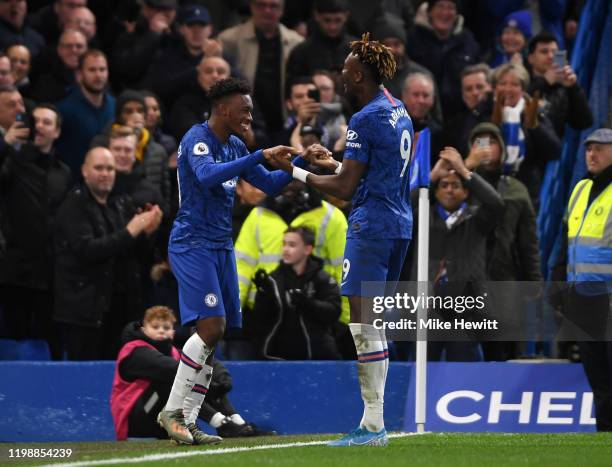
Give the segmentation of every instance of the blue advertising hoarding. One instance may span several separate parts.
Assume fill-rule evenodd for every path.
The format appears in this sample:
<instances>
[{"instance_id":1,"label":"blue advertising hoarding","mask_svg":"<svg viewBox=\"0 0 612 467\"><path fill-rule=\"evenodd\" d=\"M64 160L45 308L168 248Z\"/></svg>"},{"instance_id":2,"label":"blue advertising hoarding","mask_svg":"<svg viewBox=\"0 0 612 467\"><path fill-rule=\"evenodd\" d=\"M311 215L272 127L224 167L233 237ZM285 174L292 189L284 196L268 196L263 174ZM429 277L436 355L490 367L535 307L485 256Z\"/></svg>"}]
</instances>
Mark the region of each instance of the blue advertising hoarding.
<instances>
[{"instance_id":1,"label":"blue advertising hoarding","mask_svg":"<svg viewBox=\"0 0 612 467\"><path fill-rule=\"evenodd\" d=\"M429 363L427 369L427 417L426 430L433 432L579 432L595 432L595 421L593 411L593 396L580 364L509 363ZM410 380L404 420L404 431L416 431L414 420L415 382L414 375Z\"/></svg>"}]
</instances>

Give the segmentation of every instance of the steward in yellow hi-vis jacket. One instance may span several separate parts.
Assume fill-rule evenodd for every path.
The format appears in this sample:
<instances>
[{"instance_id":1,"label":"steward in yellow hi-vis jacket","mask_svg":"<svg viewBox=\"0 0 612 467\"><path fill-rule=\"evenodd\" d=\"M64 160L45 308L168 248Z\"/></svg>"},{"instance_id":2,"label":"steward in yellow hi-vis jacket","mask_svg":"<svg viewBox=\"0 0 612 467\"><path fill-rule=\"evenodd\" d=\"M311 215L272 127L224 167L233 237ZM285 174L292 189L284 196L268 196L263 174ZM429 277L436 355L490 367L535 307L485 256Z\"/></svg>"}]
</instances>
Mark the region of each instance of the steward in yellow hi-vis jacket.
<instances>
[{"instance_id":1,"label":"steward in yellow hi-vis jacket","mask_svg":"<svg viewBox=\"0 0 612 467\"><path fill-rule=\"evenodd\" d=\"M565 314L594 340L578 342L581 360L594 396L596 425L598 431L612 431L612 321L610 317L610 297L612 289L612 129L598 129L585 139L586 151L586 163L589 175L575 186L569 201L567 215L567 279L569 287Z\"/></svg>"},{"instance_id":2,"label":"steward in yellow hi-vis jacket","mask_svg":"<svg viewBox=\"0 0 612 467\"><path fill-rule=\"evenodd\" d=\"M253 308L256 288L251 279L259 268L269 273L277 267L281 258L283 234L289 225L294 227L305 226L315 231L315 246L313 254L324 261L324 270L340 283L342 274L342 264L347 232L347 220L342 211L325 201L321 201L320 195L299 181L294 181L288 185L280 196L267 199L264 205L252 209L243 224L235 244L235 252L239 282L241 305L244 310ZM343 296L341 321L347 323L349 319L348 301Z\"/></svg>"}]
</instances>

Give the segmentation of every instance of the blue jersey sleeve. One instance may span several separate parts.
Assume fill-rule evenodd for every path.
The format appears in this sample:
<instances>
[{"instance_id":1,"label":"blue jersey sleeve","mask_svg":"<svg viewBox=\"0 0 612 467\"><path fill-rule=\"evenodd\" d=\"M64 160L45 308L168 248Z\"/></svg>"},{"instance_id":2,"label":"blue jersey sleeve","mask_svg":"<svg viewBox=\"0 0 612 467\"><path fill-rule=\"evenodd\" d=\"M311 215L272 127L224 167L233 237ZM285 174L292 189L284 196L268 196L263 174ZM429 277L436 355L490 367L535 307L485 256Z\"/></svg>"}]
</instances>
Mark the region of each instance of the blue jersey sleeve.
<instances>
[{"instance_id":1,"label":"blue jersey sleeve","mask_svg":"<svg viewBox=\"0 0 612 467\"><path fill-rule=\"evenodd\" d=\"M246 181L263 191L270 196L277 196L287 184L293 180L292 175L281 170L268 171L263 165L259 164L249 169L247 173L243 175ZM308 165L307 161L298 156L292 161L292 165L303 168Z\"/></svg>"},{"instance_id":2,"label":"blue jersey sleeve","mask_svg":"<svg viewBox=\"0 0 612 467\"><path fill-rule=\"evenodd\" d=\"M370 161L370 128L368 124L367 114L365 115L355 114L351 119L348 126L345 146L344 159L351 159L361 162L368 165Z\"/></svg>"},{"instance_id":3,"label":"blue jersey sleeve","mask_svg":"<svg viewBox=\"0 0 612 467\"><path fill-rule=\"evenodd\" d=\"M238 176L246 170L264 161L263 151L259 150L253 153L229 162L216 162L208 144L203 141L191 141L188 148L182 148L183 151L187 150L189 163L200 184L207 188L213 187L233 178Z\"/></svg>"}]
</instances>

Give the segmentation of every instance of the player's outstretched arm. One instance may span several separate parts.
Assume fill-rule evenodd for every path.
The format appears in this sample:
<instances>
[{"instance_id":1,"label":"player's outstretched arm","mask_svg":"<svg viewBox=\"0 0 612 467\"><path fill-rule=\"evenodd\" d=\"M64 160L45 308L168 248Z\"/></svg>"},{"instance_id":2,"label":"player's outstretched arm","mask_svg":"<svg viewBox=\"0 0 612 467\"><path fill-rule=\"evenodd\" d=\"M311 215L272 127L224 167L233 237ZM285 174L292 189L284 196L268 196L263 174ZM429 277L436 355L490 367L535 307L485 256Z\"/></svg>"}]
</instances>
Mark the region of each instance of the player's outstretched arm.
<instances>
[{"instance_id":1,"label":"player's outstretched arm","mask_svg":"<svg viewBox=\"0 0 612 467\"><path fill-rule=\"evenodd\" d=\"M269 171L263 165L259 164L242 174L245 180L266 193L271 196L275 196L280 193L285 186L292 180L292 176L283 171L279 170ZM264 150L264 158L274 166L275 154L290 161L291 156L299 151L295 148L283 146L277 146L277 147ZM307 161L299 157L293 159L293 164L299 167L305 167L308 165Z\"/></svg>"},{"instance_id":2,"label":"player's outstretched arm","mask_svg":"<svg viewBox=\"0 0 612 467\"><path fill-rule=\"evenodd\" d=\"M210 188L238 176L247 170L263 162L265 158L262 150L258 151L230 162L216 163L211 155L190 155L190 160L195 174L200 184L206 188Z\"/></svg>"},{"instance_id":3,"label":"player's outstretched arm","mask_svg":"<svg viewBox=\"0 0 612 467\"><path fill-rule=\"evenodd\" d=\"M288 173L294 178L302 181L322 192L344 200L350 200L355 192L364 173L366 165L358 161L350 159L345 160L339 173L334 175L316 175L292 164L287 159L279 158L275 158L274 165Z\"/></svg>"}]
</instances>

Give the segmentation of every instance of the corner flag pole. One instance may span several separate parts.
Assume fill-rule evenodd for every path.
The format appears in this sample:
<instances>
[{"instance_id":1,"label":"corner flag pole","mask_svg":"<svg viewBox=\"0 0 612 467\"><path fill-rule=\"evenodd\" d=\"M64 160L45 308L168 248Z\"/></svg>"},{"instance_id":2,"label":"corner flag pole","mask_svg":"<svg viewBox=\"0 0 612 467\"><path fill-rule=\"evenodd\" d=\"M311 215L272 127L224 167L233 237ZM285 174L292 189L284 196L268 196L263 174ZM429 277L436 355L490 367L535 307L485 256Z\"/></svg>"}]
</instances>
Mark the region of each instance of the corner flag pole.
<instances>
[{"instance_id":1,"label":"corner flag pole","mask_svg":"<svg viewBox=\"0 0 612 467\"><path fill-rule=\"evenodd\" d=\"M418 308L417 313L416 369L415 414L415 420L417 433L425 433L426 411L427 369L427 330L418 325L427 319L426 300L423 300ZM419 194L418 241L417 264L417 278L418 282L417 291L419 297L426 297L428 292L429 223L429 188L419 188Z\"/></svg>"},{"instance_id":2,"label":"corner flag pole","mask_svg":"<svg viewBox=\"0 0 612 467\"><path fill-rule=\"evenodd\" d=\"M429 226L429 212L430 156L431 141L429 129L425 129L416 135L415 149L411 172L410 189L419 189L418 210L419 214L418 221L417 282L417 293L419 297L427 297L428 291ZM417 311L417 328L415 382L415 422L418 433L425 433L426 411L427 329L421 329L420 323L427 319L426 300L419 300L420 305Z\"/></svg>"}]
</instances>

